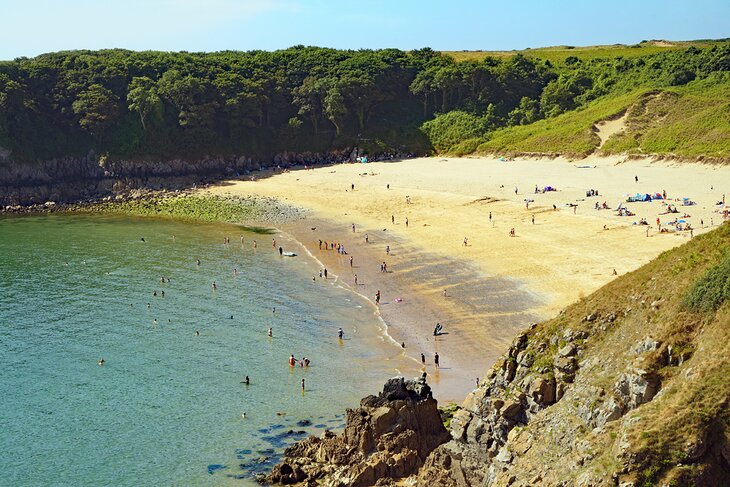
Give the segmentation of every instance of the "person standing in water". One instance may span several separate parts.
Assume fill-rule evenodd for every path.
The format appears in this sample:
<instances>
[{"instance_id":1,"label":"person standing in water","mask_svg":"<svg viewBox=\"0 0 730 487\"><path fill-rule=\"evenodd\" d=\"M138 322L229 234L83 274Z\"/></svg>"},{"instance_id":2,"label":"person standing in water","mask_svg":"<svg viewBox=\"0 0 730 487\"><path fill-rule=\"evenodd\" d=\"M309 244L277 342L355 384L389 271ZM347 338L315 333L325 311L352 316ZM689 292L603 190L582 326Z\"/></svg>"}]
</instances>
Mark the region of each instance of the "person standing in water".
<instances>
[{"instance_id":1,"label":"person standing in water","mask_svg":"<svg viewBox=\"0 0 730 487\"><path fill-rule=\"evenodd\" d=\"M434 356L434 361L436 368L439 368L439 355L437 351Z\"/></svg>"},{"instance_id":2,"label":"person standing in water","mask_svg":"<svg viewBox=\"0 0 730 487\"><path fill-rule=\"evenodd\" d=\"M270 327L268 330L268 337L273 337L273 329Z\"/></svg>"},{"instance_id":3,"label":"person standing in water","mask_svg":"<svg viewBox=\"0 0 730 487\"><path fill-rule=\"evenodd\" d=\"M294 367L296 363L296 360L293 354L292 354L289 359L288 362L291 367Z\"/></svg>"},{"instance_id":4,"label":"person standing in water","mask_svg":"<svg viewBox=\"0 0 730 487\"><path fill-rule=\"evenodd\" d=\"M343 339L344 333L343 329L340 327L338 330L338 337L341 341Z\"/></svg>"},{"instance_id":5,"label":"person standing in water","mask_svg":"<svg viewBox=\"0 0 730 487\"><path fill-rule=\"evenodd\" d=\"M303 393L305 390L305 380L303 377L301 380L301 389Z\"/></svg>"},{"instance_id":6,"label":"person standing in water","mask_svg":"<svg viewBox=\"0 0 730 487\"><path fill-rule=\"evenodd\" d=\"M281 256L283 256L283 249L280 245L279 250L280 257Z\"/></svg>"}]
</instances>

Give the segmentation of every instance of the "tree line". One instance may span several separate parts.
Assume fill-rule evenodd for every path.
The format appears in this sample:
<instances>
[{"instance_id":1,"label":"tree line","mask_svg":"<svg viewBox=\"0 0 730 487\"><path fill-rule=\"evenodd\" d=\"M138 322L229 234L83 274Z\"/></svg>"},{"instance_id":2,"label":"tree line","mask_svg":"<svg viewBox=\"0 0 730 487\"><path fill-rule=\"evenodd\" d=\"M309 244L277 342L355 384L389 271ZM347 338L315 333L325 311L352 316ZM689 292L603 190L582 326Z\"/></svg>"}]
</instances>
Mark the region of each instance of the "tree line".
<instances>
[{"instance_id":1,"label":"tree line","mask_svg":"<svg viewBox=\"0 0 730 487\"><path fill-rule=\"evenodd\" d=\"M272 52L263 51L199 53L114 50L57 52L0 63L0 146L11 151L17 161L86 154L91 150L120 157L196 157L204 155L244 155L264 158L280 152L318 152L358 145L373 151L425 152L448 149L449 145L472 136L480 136L500 127L530 123L578 108L594 99L641 85L664 86L684 84L730 68L730 48L726 45L703 49L694 48L629 59L612 58L584 60L570 56L561 65L522 55L461 62L428 48L405 52L395 49L353 51L299 46Z\"/></svg>"}]
</instances>

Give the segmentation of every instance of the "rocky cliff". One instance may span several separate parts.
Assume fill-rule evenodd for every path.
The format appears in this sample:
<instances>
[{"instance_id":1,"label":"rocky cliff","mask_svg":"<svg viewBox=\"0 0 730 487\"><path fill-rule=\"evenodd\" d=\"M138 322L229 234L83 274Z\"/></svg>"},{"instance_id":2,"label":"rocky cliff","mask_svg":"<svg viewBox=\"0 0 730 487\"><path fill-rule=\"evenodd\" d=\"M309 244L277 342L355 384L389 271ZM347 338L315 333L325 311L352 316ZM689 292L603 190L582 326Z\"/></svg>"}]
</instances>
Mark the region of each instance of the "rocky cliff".
<instances>
[{"instance_id":1,"label":"rocky cliff","mask_svg":"<svg viewBox=\"0 0 730 487\"><path fill-rule=\"evenodd\" d=\"M131 160L110 158L91 153L84 157L68 157L28 163L13 162L10 153L0 149L0 207L19 205L41 204L48 201L68 203L79 200L106 196L136 188L169 189L188 187L206 180L240 175L269 166L289 167L296 165L342 162L350 159L351 149L322 153L281 153L266 162L247 157L209 157L193 160L174 159L168 160L144 159Z\"/></svg>"},{"instance_id":2,"label":"rocky cliff","mask_svg":"<svg viewBox=\"0 0 730 487\"><path fill-rule=\"evenodd\" d=\"M359 408L347 411L346 426L344 431L339 437L328 431L321 437L311 437L288 448L285 453L285 460L275 468L265 481L270 483L357 487L373 485L391 485L393 481L415 473L431 451L450 438L441 420L437 406L424 379L418 381L406 380L400 377L388 380L379 396L368 396L362 400Z\"/></svg>"},{"instance_id":3,"label":"rocky cliff","mask_svg":"<svg viewBox=\"0 0 730 487\"><path fill-rule=\"evenodd\" d=\"M616 280L566 309L550 321L532 325L516 338L505 355L498 361L478 388L469 395L451 421L450 440L442 444L442 433L428 445L438 445L423 461L425 450L412 451L419 443L409 443L406 458L387 444L394 431L419 439L435 426L435 416L426 423L408 420L408 430L394 428L400 421L402 407L389 407L379 414L383 399L366 398L360 410L348 413L348 430L338 439L313 439L291 449L292 461L275 472L271 480L283 481L283 467L297 480L316 481L307 469L316 464L315 472L323 472L321 485L389 485L419 465L419 470L398 485L438 486L649 486L730 486L730 222L717 229L663 254L649 264Z\"/></svg>"}]
</instances>

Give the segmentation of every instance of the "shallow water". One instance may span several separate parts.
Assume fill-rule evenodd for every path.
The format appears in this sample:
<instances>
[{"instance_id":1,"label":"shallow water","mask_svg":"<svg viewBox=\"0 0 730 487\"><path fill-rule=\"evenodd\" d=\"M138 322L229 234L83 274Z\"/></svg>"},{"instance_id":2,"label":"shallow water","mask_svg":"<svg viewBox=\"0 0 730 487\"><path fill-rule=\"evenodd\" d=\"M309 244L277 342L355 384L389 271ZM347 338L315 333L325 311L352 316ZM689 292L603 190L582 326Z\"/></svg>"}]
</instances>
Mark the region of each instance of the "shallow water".
<instances>
[{"instance_id":1,"label":"shallow water","mask_svg":"<svg viewBox=\"0 0 730 487\"><path fill-rule=\"evenodd\" d=\"M0 464L0 485L249 485L252 473L269 468L286 443L304 435L342 426L344 408L355 406L363 395L377 392L385 379L393 375L404 360L400 350L385 343L380 325L371 305L338 286L334 279L312 281L319 268L295 243L279 235L256 235L234 226L108 216L56 215L0 219ZM292 354L313 359L310 368L289 368L287 358ZM300 253L298 258L281 258L271 245L272 236L287 249ZM345 329L345 341L336 339L339 325ZM240 383L247 374L252 379L249 386ZM306 378L306 392L301 393L301 378ZM274 339L267 338L268 327L273 327ZM103 367L96 365L101 356L107 361ZM229 235L231 243L223 246L224 237ZM171 280L161 284L161 275Z\"/></svg>"}]
</instances>

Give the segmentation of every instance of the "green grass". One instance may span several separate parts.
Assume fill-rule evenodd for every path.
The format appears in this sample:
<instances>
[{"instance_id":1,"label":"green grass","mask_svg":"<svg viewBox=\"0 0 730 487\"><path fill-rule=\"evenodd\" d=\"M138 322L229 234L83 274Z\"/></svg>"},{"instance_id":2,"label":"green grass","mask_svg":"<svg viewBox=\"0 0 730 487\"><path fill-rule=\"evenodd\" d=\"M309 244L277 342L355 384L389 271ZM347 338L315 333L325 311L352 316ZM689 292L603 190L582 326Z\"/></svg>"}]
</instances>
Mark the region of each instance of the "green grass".
<instances>
[{"instance_id":1,"label":"green grass","mask_svg":"<svg viewBox=\"0 0 730 487\"><path fill-rule=\"evenodd\" d=\"M542 60L547 60L555 64L563 64L566 58L573 56L583 60L615 58L619 57L626 58L633 58L665 52L684 50L691 46L702 48L706 48L721 44L727 43L727 40L700 40L696 41L690 41L670 42L666 44L651 42L643 42L632 46L620 44L611 45L578 47L570 46L556 46L532 49L505 51L443 51L458 61L474 60L478 61L487 57L506 58L518 54Z\"/></svg>"},{"instance_id":2,"label":"green grass","mask_svg":"<svg viewBox=\"0 0 730 487\"><path fill-rule=\"evenodd\" d=\"M488 139L477 147L477 153L557 153L569 156L585 156L597 150L601 141L592 128L595 124L628 110L626 130L612 136L600 150L599 155L628 154L659 154L690 158L701 156L722 159L730 158L730 75L716 75L680 87L658 90L638 89L624 95L601 98L579 109L527 125L511 127L495 131L488 135Z\"/></svg>"},{"instance_id":3,"label":"green grass","mask_svg":"<svg viewBox=\"0 0 730 487\"><path fill-rule=\"evenodd\" d=\"M715 76L680 87L663 90L660 94L641 100L629 111L626 131L611 138L601 149L602 154L632 153L639 154L671 154L683 157L707 156L721 158L730 157L730 76Z\"/></svg>"},{"instance_id":4,"label":"green grass","mask_svg":"<svg viewBox=\"0 0 730 487\"><path fill-rule=\"evenodd\" d=\"M638 90L628 94L598 100L582 108L562 114L554 118L542 120L528 125L510 127L493 132L487 141L478 146L477 153L548 153L552 152L575 156L586 155L594 151L600 145L600 140L593 130L593 125L598 122L615 116L625 111L645 90Z\"/></svg>"}]
</instances>

